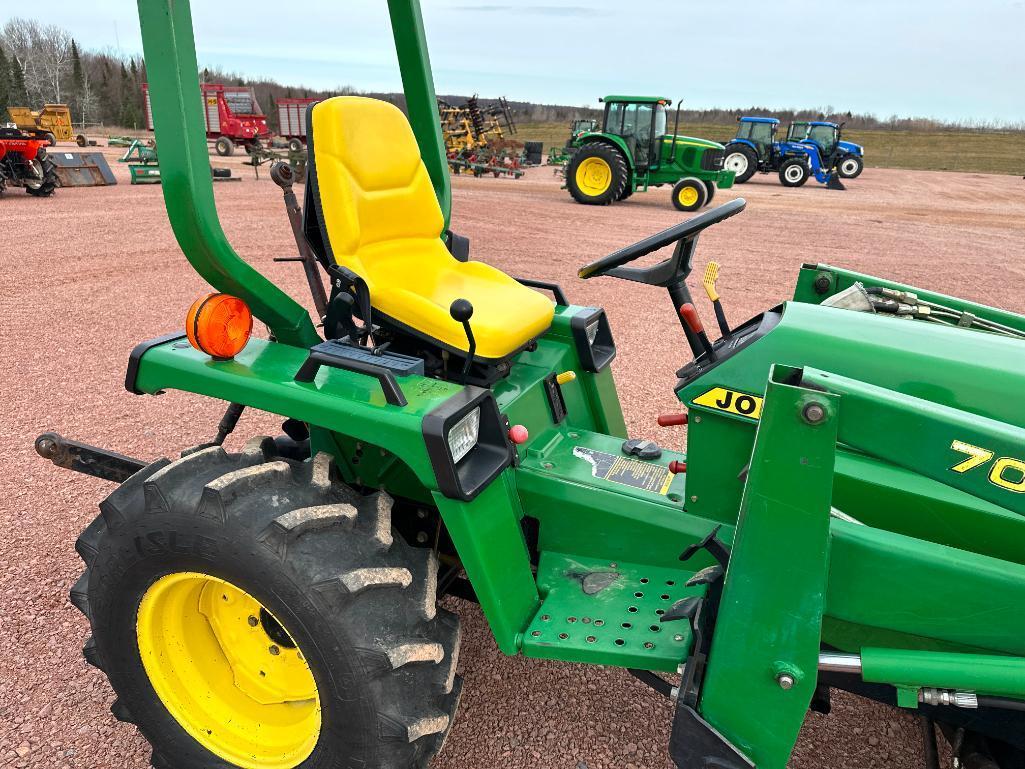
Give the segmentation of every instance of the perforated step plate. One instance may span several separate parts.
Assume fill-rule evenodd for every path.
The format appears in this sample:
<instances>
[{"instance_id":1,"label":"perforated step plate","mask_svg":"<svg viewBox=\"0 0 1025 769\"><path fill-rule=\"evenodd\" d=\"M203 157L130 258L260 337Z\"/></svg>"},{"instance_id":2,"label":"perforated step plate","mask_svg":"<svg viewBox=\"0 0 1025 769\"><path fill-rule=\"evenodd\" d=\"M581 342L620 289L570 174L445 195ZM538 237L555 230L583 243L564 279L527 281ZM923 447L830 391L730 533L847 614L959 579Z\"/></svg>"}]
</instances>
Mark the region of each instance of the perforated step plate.
<instances>
[{"instance_id":1,"label":"perforated step plate","mask_svg":"<svg viewBox=\"0 0 1025 769\"><path fill-rule=\"evenodd\" d=\"M694 572L683 569L654 568L638 564L616 563L543 551L539 564L538 582L544 601L524 637L522 653L530 657L675 672L679 664L689 655L692 644L691 628L686 620L660 624L660 617L677 601L688 596L704 594L704 587L689 588L684 585Z\"/></svg>"}]
</instances>

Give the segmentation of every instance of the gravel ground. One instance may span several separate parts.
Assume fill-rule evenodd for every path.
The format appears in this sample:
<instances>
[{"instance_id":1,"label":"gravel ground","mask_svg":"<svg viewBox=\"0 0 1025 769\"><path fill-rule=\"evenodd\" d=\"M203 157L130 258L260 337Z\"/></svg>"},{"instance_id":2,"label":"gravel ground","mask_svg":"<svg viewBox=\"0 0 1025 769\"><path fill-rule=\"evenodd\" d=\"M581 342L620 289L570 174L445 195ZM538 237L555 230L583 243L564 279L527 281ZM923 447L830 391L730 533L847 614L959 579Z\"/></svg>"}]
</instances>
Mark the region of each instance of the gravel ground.
<instances>
[{"instance_id":1,"label":"gravel ground","mask_svg":"<svg viewBox=\"0 0 1025 769\"><path fill-rule=\"evenodd\" d=\"M116 722L107 711L113 695L101 673L85 665L79 653L87 626L66 595L82 568L72 546L111 484L56 469L33 454L32 439L48 429L147 459L171 454L212 436L221 405L182 393L140 399L123 390L124 365L133 344L180 326L189 303L206 289L173 242L158 187L131 187L115 150L106 150L122 184L112 188L59 190L51 200L36 200L15 189L0 199L0 274L4 293L0 364L8 373L2 420L10 445L0 490L0 765L7 767L145 769L147 748L133 728ZM720 201L744 194L749 210L706 233L698 250L696 275L711 257L723 263L720 287L728 316L736 322L788 296L801 261L836 263L1024 312L1022 241L1025 234L1025 190L1017 177L869 169L842 194L811 184L801 190L782 189L772 177L760 177L739 189L719 193ZM576 303L606 306L620 347L615 369L632 433L652 435L654 415L674 408L673 371L686 359L683 337L666 298L655 289L609 280L576 281L577 266L679 221L666 189L636 195L628 203L604 209L574 205L545 167L519 180L459 178L455 183L454 227L473 240L473 255L517 275L559 281ZM495 767L550 769L659 769L670 766L665 750L671 706L620 671L500 657L477 608L458 604L465 623L461 667L466 679L461 713L437 768ZM809 715L791 765L796 769L921 766L916 722L899 712L837 696L832 717ZM217 186L225 231L240 253L297 297L306 297L299 267L270 260L294 252L278 189L234 158L214 162L235 167L245 180ZM274 417L246 414L230 446L249 436L277 429Z\"/></svg>"}]
</instances>

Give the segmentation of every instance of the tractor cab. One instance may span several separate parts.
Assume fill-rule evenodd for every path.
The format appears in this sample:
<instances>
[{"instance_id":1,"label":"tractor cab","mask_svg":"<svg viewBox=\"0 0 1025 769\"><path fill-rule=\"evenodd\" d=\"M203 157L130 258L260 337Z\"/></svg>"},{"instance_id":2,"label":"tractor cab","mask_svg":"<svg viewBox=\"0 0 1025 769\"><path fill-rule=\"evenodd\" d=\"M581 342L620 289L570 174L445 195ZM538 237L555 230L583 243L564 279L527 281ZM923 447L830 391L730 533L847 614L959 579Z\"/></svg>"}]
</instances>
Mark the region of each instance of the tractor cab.
<instances>
[{"instance_id":1,"label":"tractor cab","mask_svg":"<svg viewBox=\"0 0 1025 769\"><path fill-rule=\"evenodd\" d=\"M658 168L660 154L656 149L667 133L667 106L671 104L670 100L659 97L637 97L609 96L604 99L606 106L603 122L603 132L623 138L636 167L641 168Z\"/></svg>"},{"instance_id":2,"label":"tractor cab","mask_svg":"<svg viewBox=\"0 0 1025 769\"><path fill-rule=\"evenodd\" d=\"M571 137L574 138L581 134L591 132L595 130L598 124L598 121L594 119L577 119L571 122Z\"/></svg>"},{"instance_id":3,"label":"tractor cab","mask_svg":"<svg viewBox=\"0 0 1025 769\"><path fill-rule=\"evenodd\" d=\"M758 160L763 162L771 159L776 139L776 132L780 121L774 118L760 117L745 117L737 117L738 123L738 129L732 143L740 142L746 144L756 151Z\"/></svg>"},{"instance_id":4,"label":"tractor cab","mask_svg":"<svg viewBox=\"0 0 1025 769\"><path fill-rule=\"evenodd\" d=\"M830 158L836 151L840 143L840 126L834 123L819 121L795 121L790 123L787 134L787 142L815 144L823 160Z\"/></svg>"}]
</instances>

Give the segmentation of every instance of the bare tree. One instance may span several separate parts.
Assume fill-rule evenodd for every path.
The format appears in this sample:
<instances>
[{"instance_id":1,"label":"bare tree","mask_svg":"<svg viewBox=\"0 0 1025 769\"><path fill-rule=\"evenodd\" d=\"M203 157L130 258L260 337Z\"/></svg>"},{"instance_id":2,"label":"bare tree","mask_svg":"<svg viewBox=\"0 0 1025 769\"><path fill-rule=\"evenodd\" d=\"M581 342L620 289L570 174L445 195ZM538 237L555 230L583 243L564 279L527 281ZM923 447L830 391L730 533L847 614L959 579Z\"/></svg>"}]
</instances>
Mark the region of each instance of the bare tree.
<instances>
[{"instance_id":1,"label":"bare tree","mask_svg":"<svg viewBox=\"0 0 1025 769\"><path fill-rule=\"evenodd\" d=\"M61 102L63 81L70 66L71 58L71 37L66 31L55 25L42 25L35 21L16 17L9 20L0 31L0 42L10 53L23 75L28 96L32 103Z\"/></svg>"}]
</instances>

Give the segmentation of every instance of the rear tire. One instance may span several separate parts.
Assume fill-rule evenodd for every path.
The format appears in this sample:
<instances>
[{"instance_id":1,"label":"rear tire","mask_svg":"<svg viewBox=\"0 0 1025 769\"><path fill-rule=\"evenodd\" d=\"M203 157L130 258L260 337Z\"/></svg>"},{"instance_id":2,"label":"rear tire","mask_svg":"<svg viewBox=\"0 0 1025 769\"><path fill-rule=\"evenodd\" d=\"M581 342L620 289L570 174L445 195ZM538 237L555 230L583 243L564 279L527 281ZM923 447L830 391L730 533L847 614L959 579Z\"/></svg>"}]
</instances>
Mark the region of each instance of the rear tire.
<instances>
[{"instance_id":1,"label":"rear tire","mask_svg":"<svg viewBox=\"0 0 1025 769\"><path fill-rule=\"evenodd\" d=\"M93 634L83 649L87 661L106 672L118 698L111 709L117 719L135 724L153 747L153 766L180 769L225 769L240 763L311 769L422 769L440 749L456 712L461 682L455 674L459 643L459 619L436 606L437 559L430 550L413 548L392 532L390 498L381 492L363 498L335 479L331 458L324 453L304 462L280 459L270 438L251 440L240 454L229 454L219 447L202 449L173 462L161 460L136 473L100 504L101 515L80 536L76 548L88 567L71 591L71 601L89 620ZM298 674L300 696L288 697Z\"/></svg>"},{"instance_id":2,"label":"rear tire","mask_svg":"<svg viewBox=\"0 0 1025 769\"><path fill-rule=\"evenodd\" d=\"M733 144L726 147L723 169L735 172L735 183L744 183L750 179L757 170L758 161L756 155L746 144Z\"/></svg>"},{"instance_id":3,"label":"rear tire","mask_svg":"<svg viewBox=\"0 0 1025 769\"><path fill-rule=\"evenodd\" d=\"M288 141L288 149L293 152L301 152L304 148L302 141L296 138L293 138Z\"/></svg>"},{"instance_id":4,"label":"rear tire","mask_svg":"<svg viewBox=\"0 0 1025 769\"><path fill-rule=\"evenodd\" d=\"M693 177L684 177L674 187L672 193L672 201L675 208L683 212L694 212L707 203L708 192L704 182Z\"/></svg>"},{"instance_id":5,"label":"rear tire","mask_svg":"<svg viewBox=\"0 0 1025 769\"><path fill-rule=\"evenodd\" d=\"M809 178L810 172L807 164L803 159L794 157L787 160L782 163L779 170L779 178L782 185L788 187L799 187L805 184Z\"/></svg>"},{"instance_id":6,"label":"rear tire","mask_svg":"<svg viewBox=\"0 0 1025 769\"><path fill-rule=\"evenodd\" d=\"M56 171L56 165L47 157L45 150L41 149L36 157L36 161L40 164L43 177L41 182L28 184L27 182L25 189L28 194L37 197L48 197L53 195L55 190L59 184L59 180Z\"/></svg>"},{"instance_id":7,"label":"rear tire","mask_svg":"<svg viewBox=\"0 0 1025 769\"><path fill-rule=\"evenodd\" d=\"M864 163L861 157L854 155L847 155L840 160L837 166L837 172L841 178L851 179L856 178L861 174L864 168Z\"/></svg>"},{"instance_id":8,"label":"rear tire","mask_svg":"<svg viewBox=\"0 0 1025 769\"><path fill-rule=\"evenodd\" d=\"M591 205L608 205L621 199L628 184L629 170L626 160L623 155L617 148L605 143L592 143L583 146L573 156L566 168L566 183L571 195L579 203Z\"/></svg>"},{"instance_id":9,"label":"rear tire","mask_svg":"<svg viewBox=\"0 0 1025 769\"><path fill-rule=\"evenodd\" d=\"M222 136L217 139L215 143L215 150L219 156L229 157L233 155L235 147L234 143L229 137Z\"/></svg>"}]
</instances>

